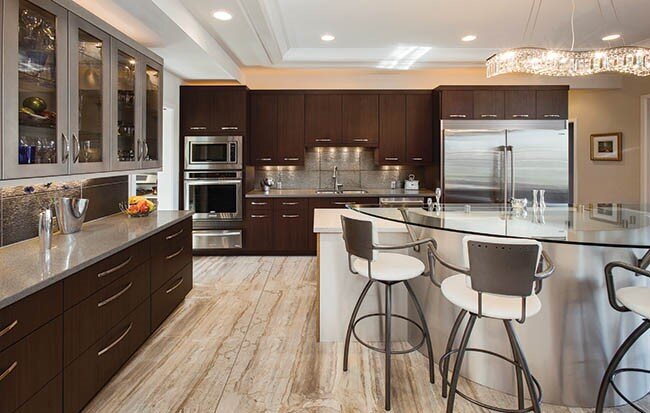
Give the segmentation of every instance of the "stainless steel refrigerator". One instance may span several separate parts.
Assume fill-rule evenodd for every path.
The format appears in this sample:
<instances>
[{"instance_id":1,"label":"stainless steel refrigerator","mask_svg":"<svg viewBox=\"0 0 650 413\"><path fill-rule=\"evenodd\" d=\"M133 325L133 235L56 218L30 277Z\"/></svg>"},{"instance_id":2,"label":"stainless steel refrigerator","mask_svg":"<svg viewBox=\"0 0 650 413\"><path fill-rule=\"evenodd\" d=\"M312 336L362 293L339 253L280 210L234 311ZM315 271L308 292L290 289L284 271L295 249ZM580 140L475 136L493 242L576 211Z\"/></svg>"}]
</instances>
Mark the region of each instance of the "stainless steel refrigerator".
<instances>
[{"instance_id":1,"label":"stainless steel refrigerator","mask_svg":"<svg viewBox=\"0 0 650 413\"><path fill-rule=\"evenodd\" d=\"M526 198L531 202L533 189L544 189L546 203L569 203L573 200L570 194L571 146L566 121L472 121L450 120L441 122L442 131L441 172L444 202L453 203L498 203L507 202L512 198Z\"/></svg>"}]
</instances>

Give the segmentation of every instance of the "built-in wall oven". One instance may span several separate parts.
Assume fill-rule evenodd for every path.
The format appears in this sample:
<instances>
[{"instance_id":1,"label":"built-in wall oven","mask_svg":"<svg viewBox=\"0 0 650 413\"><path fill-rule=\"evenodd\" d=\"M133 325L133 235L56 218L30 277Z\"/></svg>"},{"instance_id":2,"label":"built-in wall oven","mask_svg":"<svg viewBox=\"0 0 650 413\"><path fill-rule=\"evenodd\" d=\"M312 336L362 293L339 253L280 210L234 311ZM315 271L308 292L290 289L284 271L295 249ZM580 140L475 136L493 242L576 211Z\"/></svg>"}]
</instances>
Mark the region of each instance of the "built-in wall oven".
<instances>
[{"instance_id":1,"label":"built-in wall oven","mask_svg":"<svg viewBox=\"0 0 650 413\"><path fill-rule=\"evenodd\" d=\"M242 171L186 171L184 175L184 191L185 209L193 211L193 249L225 249L242 248L242 233L241 226L243 214L243 182Z\"/></svg>"},{"instance_id":2,"label":"built-in wall oven","mask_svg":"<svg viewBox=\"0 0 650 413\"><path fill-rule=\"evenodd\" d=\"M186 171L193 170L239 170L243 169L243 138L240 136L185 136L185 157L184 168Z\"/></svg>"}]
</instances>

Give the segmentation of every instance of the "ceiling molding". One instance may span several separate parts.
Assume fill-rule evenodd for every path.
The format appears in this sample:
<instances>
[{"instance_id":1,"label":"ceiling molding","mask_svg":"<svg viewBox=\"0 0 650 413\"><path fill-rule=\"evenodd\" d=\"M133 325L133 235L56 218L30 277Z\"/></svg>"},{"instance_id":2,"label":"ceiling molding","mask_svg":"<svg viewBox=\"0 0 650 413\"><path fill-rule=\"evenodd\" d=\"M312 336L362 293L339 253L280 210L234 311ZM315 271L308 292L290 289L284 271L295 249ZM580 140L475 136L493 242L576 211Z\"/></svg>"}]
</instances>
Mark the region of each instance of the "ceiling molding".
<instances>
[{"instance_id":1,"label":"ceiling molding","mask_svg":"<svg viewBox=\"0 0 650 413\"><path fill-rule=\"evenodd\" d=\"M281 15L277 4L275 0L263 1L265 0L236 0L239 6L244 13L247 22L254 33L265 52L269 60L269 64L276 65L282 63L283 57L288 49L288 43Z\"/></svg>"}]
</instances>

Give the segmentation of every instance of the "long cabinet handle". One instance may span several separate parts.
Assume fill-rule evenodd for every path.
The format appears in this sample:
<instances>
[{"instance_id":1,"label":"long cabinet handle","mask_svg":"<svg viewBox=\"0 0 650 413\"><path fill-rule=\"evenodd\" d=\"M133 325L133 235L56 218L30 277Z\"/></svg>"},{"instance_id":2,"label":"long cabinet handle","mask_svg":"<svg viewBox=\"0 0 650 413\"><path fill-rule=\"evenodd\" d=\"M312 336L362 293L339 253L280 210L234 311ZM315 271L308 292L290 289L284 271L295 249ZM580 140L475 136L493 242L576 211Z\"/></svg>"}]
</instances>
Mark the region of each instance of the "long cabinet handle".
<instances>
[{"instance_id":1,"label":"long cabinet handle","mask_svg":"<svg viewBox=\"0 0 650 413\"><path fill-rule=\"evenodd\" d=\"M121 296L125 293L131 288L133 283L129 281L129 284L121 290L112 296L104 300L97 304L97 307L100 308L106 305L115 300Z\"/></svg>"},{"instance_id":2,"label":"long cabinet handle","mask_svg":"<svg viewBox=\"0 0 650 413\"><path fill-rule=\"evenodd\" d=\"M179 250L165 257L166 260L170 260L181 254L184 250L184 247L181 247Z\"/></svg>"},{"instance_id":3,"label":"long cabinet handle","mask_svg":"<svg viewBox=\"0 0 650 413\"><path fill-rule=\"evenodd\" d=\"M0 382L4 379L17 367L18 363L19 362L15 361L11 364L11 366L6 369L1 375L0 373Z\"/></svg>"},{"instance_id":4,"label":"long cabinet handle","mask_svg":"<svg viewBox=\"0 0 650 413\"><path fill-rule=\"evenodd\" d=\"M290 157L288 158L283 158L284 161L298 161L301 159L297 157Z\"/></svg>"},{"instance_id":5,"label":"long cabinet handle","mask_svg":"<svg viewBox=\"0 0 650 413\"><path fill-rule=\"evenodd\" d=\"M497 115L495 114L481 114L481 118L497 118Z\"/></svg>"},{"instance_id":6,"label":"long cabinet handle","mask_svg":"<svg viewBox=\"0 0 650 413\"><path fill-rule=\"evenodd\" d=\"M14 320L13 322L6 327L1 330L0 331L0 337L1 337L8 333L14 328L18 325L18 320Z\"/></svg>"},{"instance_id":7,"label":"long cabinet handle","mask_svg":"<svg viewBox=\"0 0 650 413\"><path fill-rule=\"evenodd\" d=\"M514 114L513 113L512 118L529 118L529 115L527 114Z\"/></svg>"},{"instance_id":8,"label":"long cabinet handle","mask_svg":"<svg viewBox=\"0 0 650 413\"><path fill-rule=\"evenodd\" d=\"M252 202L249 204L258 206L263 205L267 205L267 203L265 202Z\"/></svg>"},{"instance_id":9,"label":"long cabinet handle","mask_svg":"<svg viewBox=\"0 0 650 413\"><path fill-rule=\"evenodd\" d=\"M367 142L370 140L366 138L354 138L353 141L356 142Z\"/></svg>"},{"instance_id":10,"label":"long cabinet handle","mask_svg":"<svg viewBox=\"0 0 650 413\"><path fill-rule=\"evenodd\" d=\"M80 146L80 142L76 134L72 134L72 138L73 138L75 152L73 154L73 163L78 163L81 149Z\"/></svg>"},{"instance_id":11,"label":"long cabinet handle","mask_svg":"<svg viewBox=\"0 0 650 413\"><path fill-rule=\"evenodd\" d=\"M315 141L318 142L331 142L331 139L327 138L316 138Z\"/></svg>"},{"instance_id":12,"label":"long cabinet handle","mask_svg":"<svg viewBox=\"0 0 650 413\"><path fill-rule=\"evenodd\" d=\"M415 161L421 161L424 159L421 157L413 157L412 160Z\"/></svg>"},{"instance_id":13,"label":"long cabinet handle","mask_svg":"<svg viewBox=\"0 0 650 413\"><path fill-rule=\"evenodd\" d=\"M336 205L346 205L350 203L348 202L334 202L331 204Z\"/></svg>"},{"instance_id":14,"label":"long cabinet handle","mask_svg":"<svg viewBox=\"0 0 650 413\"><path fill-rule=\"evenodd\" d=\"M298 218L301 216L296 214L295 215L291 214L293 215L284 214L283 213L282 218Z\"/></svg>"},{"instance_id":15,"label":"long cabinet handle","mask_svg":"<svg viewBox=\"0 0 650 413\"><path fill-rule=\"evenodd\" d=\"M543 117L546 118L559 118L562 117L558 114L544 114Z\"/></svg>"},{"instance_id":16,"label":"long cabinet handle","mask_svg":"<svg viewBox=\"0 0 650 413\"><path fill-rule=\"evenodd\" d=\"M264 157L266 158L257 158L258 161L272 161L272 158L268 157Z\"/></svg>"},{"instance_id":17,"label":"long cabinet handle","mask_svg":"<svg viewBox=\"0 0 650 413\"><path fill-rule=\"evenodd\" d=\"M467 118L467 115L465 114L451 114L447 116L449 116L449 118Z\"/></svg>"},{"instance_id":18,"label":"long cabinet handle","mask_svg":"<svg viewBox=\"0 0 650 413\"><path fill-rule=\"evenodd\" d=\"M257 215L253 214L252 216L251 214L251 218L265 218L269 216L267 215Z\"/></svg>"},{"instance_id":19,"label":"long cabinet handle","mask_svg":"<svg viewBox=\"0 0 650 413\"><path fill-rule=\"evenodd\" d=\"M63 146L62 161L64 162L68 161L69 157L69 141L67 137L64 133L61 134L62 138Z\"/></svg>"},{"instance_id":20,"label":"long cabinet handle","mask_svg":"<svg viewBox=\"0 0 650 413\"><path fill-rule=\"evenodd\" d=\"M282 205L291 206L299 205L299 202L282 202Z\"/></svg>"},{"instance_id":21,"label":"long cabinet handle","mask_svg":"<svg viewBox=\"0 0 650 413\"><path fill-rule=\"evenodd\" d=\"M174 285L165 291L166 294L168 294L172 292L176 289L182 284L184 279L181 277Z\"/></svg>"},{"instance_id":22,"label":"long cabinet handle","mask_svg":"<svg viewBox=\"0 0 650 413\"><path fill-rule=\"evenodd\" d=\"M385 160L388 161L397 161L400 159L397 157L386 157Z\"/></svg>"},{"instance_id":23,"label":"long cabinet handle","mask_svg":"<svg viewBox=\"0 0 650 413\"><path fill-rule=\"evenodd\" d=\"M239 129L238 126L225 126L221 127L221 130L237 130Z\"/></svg>"},{"instance_id":24,"label":"long cabinet handle","mask_svg":"<svg viewBox=\"0 0 650 413\"><path fill-rule=\"evenodd\" d=\"M132 259L131 255L130 257L120 264L110 269L97 274L97 277L100 278L107 276L123 268L129 264L132 260Z\"/></svg>"},{"instance_id":25,"label":"long cabinet handle","mask_svg":"<svg viewBox=\"0 0 650 413\"><path fill-rule=\"evenodd\" d=\"M177 237L177 236L181 235L184 231L184 229L182 229L177 232L168 236L166 236L165 240L170 240Z\"/></svg>"},{"instance_id":26,"label":"long cabinet handle","mask_svg":"<svg viewBox=\"0 0 650 413\"><path fill-rule=\"evenodd\" d=\"M198 126L194 126L189 128L191 130L207 130L207 127Z\"/></svg>"},{"instance_id":27,"label":"long cabinet handle","mask_svg":"<svg viewBox=\"0 0 650 413\"><path fill-rule=\"evenodd\" d=\"M129 325L119 337L97 353L97 356L101 356L112 349L114 347L126 337L131 330L133 326L133 322L132 321Z\"/></svg>"}]
</instances>

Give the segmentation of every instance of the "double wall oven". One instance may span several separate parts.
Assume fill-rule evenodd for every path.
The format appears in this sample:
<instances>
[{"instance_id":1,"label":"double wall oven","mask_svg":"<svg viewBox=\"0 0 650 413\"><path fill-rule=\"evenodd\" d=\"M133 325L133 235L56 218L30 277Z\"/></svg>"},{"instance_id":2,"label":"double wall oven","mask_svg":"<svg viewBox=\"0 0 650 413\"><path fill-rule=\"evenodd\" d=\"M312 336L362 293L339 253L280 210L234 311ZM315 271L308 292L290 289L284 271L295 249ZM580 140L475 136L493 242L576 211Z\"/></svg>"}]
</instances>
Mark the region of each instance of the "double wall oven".
<instances>
[{"instance_id":1,"label":"double wall oven","mask_svg":"<svg viewBox=\"0 0 650 413\"><path fill-rule=\"evenodd\" d=\"M241 136L187 136L185 140L184 195L185 209L193 211L193 249L198 250L236 249L242 247L243 205L243 140Z\"/></svg>"}]
</instances>

